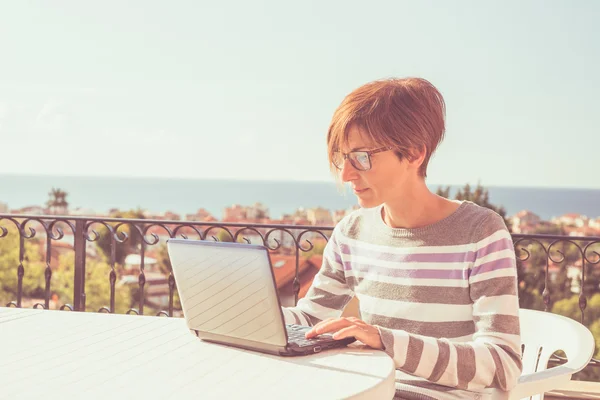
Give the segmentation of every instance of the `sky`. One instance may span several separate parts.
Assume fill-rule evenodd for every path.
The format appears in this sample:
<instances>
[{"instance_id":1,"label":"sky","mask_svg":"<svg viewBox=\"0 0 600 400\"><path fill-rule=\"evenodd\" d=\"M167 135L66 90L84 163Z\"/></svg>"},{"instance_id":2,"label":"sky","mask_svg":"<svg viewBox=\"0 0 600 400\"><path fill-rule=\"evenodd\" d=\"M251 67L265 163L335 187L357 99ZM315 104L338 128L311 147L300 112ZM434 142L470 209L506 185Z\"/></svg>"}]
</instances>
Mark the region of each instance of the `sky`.
<instances>
[{"instance_id":1,"label":"sky","mask_svg":"<svg viewBox=\"0 0 600 400\"><path fill-rule=\"evenodd\" d=\"M430 80L443 94L447 107L447 136L430 163L427 181L434 184L482 183L489 186L516 186L600 188L600 131L597 127L600 79L600 1L505 0L501 1L280 1L112 1L92 2L70 1L0 1L0 174L19 174L303 181L331 181L326 155L326 134L332 114L346 94L365 83L380 78L418 76Z\"/></svg>"}]
</instances>

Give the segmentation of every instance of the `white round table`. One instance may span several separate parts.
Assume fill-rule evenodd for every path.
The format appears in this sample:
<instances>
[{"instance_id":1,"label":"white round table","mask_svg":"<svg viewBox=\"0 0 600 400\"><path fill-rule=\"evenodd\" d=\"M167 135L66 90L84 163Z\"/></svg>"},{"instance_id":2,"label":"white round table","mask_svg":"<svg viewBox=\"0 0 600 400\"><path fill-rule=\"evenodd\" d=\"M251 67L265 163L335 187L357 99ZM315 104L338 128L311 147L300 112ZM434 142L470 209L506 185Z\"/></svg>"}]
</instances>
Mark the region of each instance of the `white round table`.
<instances>
[{"instance_id":1,"label":"white round table","mask_svg":"<svg viewBox=\"0 0 600 400\"><path fill-rule=\"evenodd\" d=\"M183 319L175 318L4 308L0 308L0 399L74 399L78 398L114 400L119 399L265 399L273 398L300 399L389 399L393 397L395 372L393 361L384 353L360 346L352 346L303 357L280 357L204 342L190 333Z\"/></svg>"}]
</instances>

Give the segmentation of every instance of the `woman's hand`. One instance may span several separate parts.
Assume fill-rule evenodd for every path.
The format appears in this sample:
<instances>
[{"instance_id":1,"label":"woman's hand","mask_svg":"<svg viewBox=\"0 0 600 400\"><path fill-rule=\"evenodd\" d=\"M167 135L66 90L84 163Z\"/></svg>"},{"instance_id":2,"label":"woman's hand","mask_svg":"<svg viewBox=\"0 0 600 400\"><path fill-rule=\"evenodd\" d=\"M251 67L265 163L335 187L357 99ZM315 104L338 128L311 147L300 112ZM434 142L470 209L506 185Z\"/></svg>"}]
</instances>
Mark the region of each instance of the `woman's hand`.
<instances>
[{"instance_id":1,"label":"woman's hand","mask_svg":"<svg viewBox=\"0 0 600 400\"><path fill-rule=\"evenodd\" d=\"M343 339L349 337L353 337L372 348L377 349L383 349L383 345L378 328L372 325L370 325L359 319L355 317L328 319L317 324L309 331L305 335L307 340L320 334L329 333L333 333L333 338L337 340Z\"/></svg>"}]
</instances>

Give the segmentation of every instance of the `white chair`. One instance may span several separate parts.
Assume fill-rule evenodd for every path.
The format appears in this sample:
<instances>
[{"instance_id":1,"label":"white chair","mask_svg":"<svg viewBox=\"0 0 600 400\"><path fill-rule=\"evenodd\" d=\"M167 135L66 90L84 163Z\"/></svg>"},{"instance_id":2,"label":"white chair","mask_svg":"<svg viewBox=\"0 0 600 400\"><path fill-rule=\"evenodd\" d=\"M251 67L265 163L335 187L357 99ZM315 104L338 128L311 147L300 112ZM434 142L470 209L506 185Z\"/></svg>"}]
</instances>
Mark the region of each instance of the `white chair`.
<instances>
[{"instance_id":1,"label":"white chair","mask_svg":"<svg viewBox=\"0 0 600 400\"><path fill-rule=\"evenodd\" d=\"M535 400L543 400L544 393L561 387L571 380L572 375L581 370L588 364L594 353L595 345L593 336L587 328L575 320L547 312L520 309L521 337L524 348L523 355L523 371L516 387L508 393L508 400L528 399ZM551 355L560 350L564 351L568 360L565 364L547 369L548 362ZM506 394L497 393L496 398L506 398Z\"/></svg>"}]
</instances>

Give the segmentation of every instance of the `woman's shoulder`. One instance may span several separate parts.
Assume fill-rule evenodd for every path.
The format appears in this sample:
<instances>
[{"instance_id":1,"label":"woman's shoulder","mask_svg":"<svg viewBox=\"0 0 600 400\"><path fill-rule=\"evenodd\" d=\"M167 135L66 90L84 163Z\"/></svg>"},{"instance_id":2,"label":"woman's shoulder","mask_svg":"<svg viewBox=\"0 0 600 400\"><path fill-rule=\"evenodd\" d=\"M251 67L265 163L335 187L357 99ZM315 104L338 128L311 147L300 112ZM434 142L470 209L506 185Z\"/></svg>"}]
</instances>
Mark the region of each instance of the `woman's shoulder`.
<instances>
[{"instance_id":1,"label":"woman's shoulder","mask_svg":"<svg viewBox=\"0 0 600 400\"><path fill-rule=\"evenodd\" d=\"M479 242L492 234L503 235L509 233L503 217L493 210L468 201L463 201L455 212L450 216L439 222L423 228L408 229L392 228L385 225L381 218L381 206L372 208L359 208L349 213L335 226L334 235L346 238L373 243L390 243L400 245L413 245L417 243L424 245L460 245ZM496 233L500 231L505 233Z\"/></svg>"},{"instance_id":2,"label":"woman's shoulder","mask_svg":"<svg viewBox=\"0 0 600 400\"><path fill-rule=\"evenodd\" d=\"M472 239L474 242L478 242L493 234L495 234L501 231L507 234L509 233L506 223L503 217L495 211L489 208L481 206L469 201L464 201L463 204L464 209L460 217L457 221L458 224L463 225L461 229L469 229L473 235Z\"/></svg>"},{"instance_id":3,"label":"woman's shoulder","mask_svg":"<svg viewBox=\"0 0 600 400\"><path fill-rule=\"evenodd\" d=\"M490 220L497 220L498 218L502 219L502 217L495 211L489 208L481 206L473 202L469 201L463 201L460 208L462 209L461 218L464 222L469 222L476 225L483 223Z\"/></svg>"}]
</instances>

